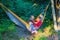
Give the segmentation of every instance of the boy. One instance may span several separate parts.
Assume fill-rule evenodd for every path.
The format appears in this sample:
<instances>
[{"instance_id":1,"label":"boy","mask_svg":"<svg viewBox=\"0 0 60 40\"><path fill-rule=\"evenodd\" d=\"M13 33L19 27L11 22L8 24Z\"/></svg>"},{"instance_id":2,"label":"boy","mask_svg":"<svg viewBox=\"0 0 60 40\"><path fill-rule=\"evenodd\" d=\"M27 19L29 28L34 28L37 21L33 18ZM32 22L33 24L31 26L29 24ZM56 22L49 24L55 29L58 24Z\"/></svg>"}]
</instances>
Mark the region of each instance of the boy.
<instances>
[{"instance_id":1,"label":"boy","mask_svg":"<svg viewBox=\"0 0 60 40\"><path fill-rule=\"evenodd\" d=\"M37 33L37 32L33 24L34 22L34 16L32 14L29 21L31 33L34 34L32 33Z\"/></svg>"}]
</instances>

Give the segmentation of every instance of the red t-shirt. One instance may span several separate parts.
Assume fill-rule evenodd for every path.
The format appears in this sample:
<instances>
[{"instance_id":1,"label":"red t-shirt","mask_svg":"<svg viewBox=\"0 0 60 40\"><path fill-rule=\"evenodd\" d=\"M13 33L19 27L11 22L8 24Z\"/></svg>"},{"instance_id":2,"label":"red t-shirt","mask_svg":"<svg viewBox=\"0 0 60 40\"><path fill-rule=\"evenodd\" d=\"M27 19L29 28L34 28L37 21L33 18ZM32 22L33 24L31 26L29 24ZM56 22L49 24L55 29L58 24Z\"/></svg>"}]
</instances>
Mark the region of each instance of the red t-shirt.
<instances>
[{"instance_id":1,"label":"red t-shirt","mask_svg":"<svg viewBox=\"0 0 60 40\"><path fill-rule=\"evenodd\" d=\"M39 28L42 24L42 22L40 21L34 21L37 23L34 23L34 27L37 28Z\"/></svg>"}]
</instances>

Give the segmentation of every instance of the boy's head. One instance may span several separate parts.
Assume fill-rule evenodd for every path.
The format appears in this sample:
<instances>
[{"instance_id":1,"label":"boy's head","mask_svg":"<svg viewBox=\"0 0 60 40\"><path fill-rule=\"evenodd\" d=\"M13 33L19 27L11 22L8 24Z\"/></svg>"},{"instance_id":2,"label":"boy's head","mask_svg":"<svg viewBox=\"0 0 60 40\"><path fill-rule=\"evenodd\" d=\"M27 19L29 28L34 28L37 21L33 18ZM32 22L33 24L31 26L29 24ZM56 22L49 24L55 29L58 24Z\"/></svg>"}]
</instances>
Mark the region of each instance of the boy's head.
<instances>
[{"instance_id":1,"label":"boy's head","mask_svg":"<svg viewBox=\"0 0 60 40\"><path fill-rule=\"evenodd\" d=\"M32 14L30 18L33 19L34 19L34 16Z\"/></svg>"}]
</instances>

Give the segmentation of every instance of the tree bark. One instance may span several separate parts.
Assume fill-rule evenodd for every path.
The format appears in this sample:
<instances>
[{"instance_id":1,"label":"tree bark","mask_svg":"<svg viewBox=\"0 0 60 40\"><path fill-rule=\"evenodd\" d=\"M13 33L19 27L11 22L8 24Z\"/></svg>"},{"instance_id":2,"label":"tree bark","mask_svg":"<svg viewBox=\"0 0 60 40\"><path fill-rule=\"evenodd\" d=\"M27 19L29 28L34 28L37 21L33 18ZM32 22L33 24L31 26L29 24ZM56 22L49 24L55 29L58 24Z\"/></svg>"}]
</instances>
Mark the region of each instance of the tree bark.
<instances>
[{"instance_id":1,"label":"tree bark","mask_svg":"<svg viewBox=\"0 0 60 40\"><path fill-rule=\"evenodd\" d=\"M59 13L58 17L59 15L58 20L58 30L60 30L60 7L59 9Z\"/></svg>"},{"instance_id":2,"label":"tree bark","mask_svg":"<svg viewBox=\"0 0 60 40\"><path fill-rule=\"evenodd\" d=\"M57 17L57 18L58 30L60 30L60 2L59 4L60 0L56 0L56 9L57 13L56 11Z\"/></svg>"},{"instance_id":3,"label":"tree bark","mask_svg":"<svg viewBox=\"0 0 60 40\"><path fill-rule=\"evenodd\" d=\"M54 0L51 0L51 2L52 12L54 24L54 28L56 32L58 31L57 28L56 16L55 11L54 4Z\"/></svg>"}]
</instances>

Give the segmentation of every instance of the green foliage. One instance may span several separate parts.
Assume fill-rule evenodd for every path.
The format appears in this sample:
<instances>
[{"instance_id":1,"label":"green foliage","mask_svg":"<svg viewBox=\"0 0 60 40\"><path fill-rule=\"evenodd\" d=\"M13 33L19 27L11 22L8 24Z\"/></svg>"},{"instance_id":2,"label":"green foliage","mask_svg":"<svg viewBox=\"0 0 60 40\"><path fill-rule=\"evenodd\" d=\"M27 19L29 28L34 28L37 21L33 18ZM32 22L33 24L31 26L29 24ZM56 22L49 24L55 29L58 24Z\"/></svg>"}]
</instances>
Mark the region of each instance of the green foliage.
<instances>
[{"instance_id":1,"label":"green foliage","mask_svg":"<svg viewBox=\"0 0 60 40\"><path fill-rule=\"evenodd\" d=\"M13 24L9 25L8 30L13 31L14 31L15 26L14 25L16 24L11 23Z\"/></svg>"},{"instance_id":2,"label":"green foliage","mask_svg":"<svg viewBox=\"0 0 60 40\"><path fill-rule=\"evenodd\" d=\"M6 19L0 19L0 32L4 33L5 32L9 30L11 31L14 30L14 25L10 20Z\"/></svg>"},{"instance_id":3,"label":"green foliage","mask_svg":"<svg viewBox=\"0 0 60 40\"><path fill-rule=\"evenodd\" d=\"M24 40L24 38L20 38L20 40Z\"/></svg>"},{"instance_id":4,"label":"green foliage","mask_svg":"<svg viewBox=\"0 0 60 40\"><path fill-rule=\"evenodd\" d=\"M43 5L37 5L33 6L34 4L31 0L30 2L27 0L17 0L13 1L15 0L11 1L12 0L8 1L9 0L5 1L2 1L3 4L5 4L5 5L16 13L17 13L17 16L18 14L21 18L21 16L29 18L30 15L32 15L36 16L40 14L44 9L47 3L46 3ZM4 2L5 3L3 3L3 2ZM25 19L24 18L24 20L25 20Z\"/></svg>"},{"instance_id":5,"label":"green foliage","mask_svg":"<svg viewBox=\"0 0 60 40\"><path fill-rule=\"evenodd\" d=\"M39 32L43 32L40 28L38 31Z\"/></svg>"},{"instance_id":6,"label":"green foliage","mask_svg":"<svg viewBox=\"0 0 60 40\"><path fill-rule=\"evenodd\" d=\"M47 38L43 36L38 39L40 40L47 40Z\"/></svg>"},{"instance_id":7,"label":"green foliage","mask_svg":"<svg viewBox=\"0 0 60 40\"><path fill-rule=\"evenodd\" d=\"M0 34L0 40L3 40L2 36Z\"/></svg>"}]
</instances>

